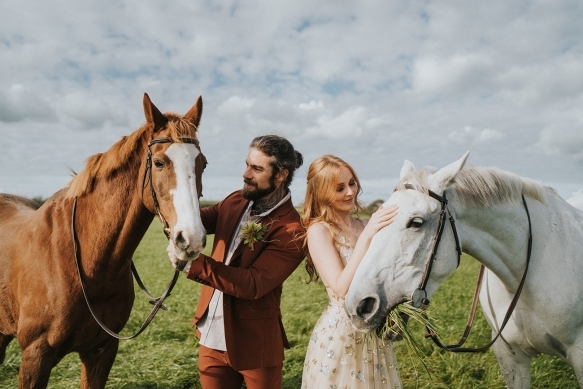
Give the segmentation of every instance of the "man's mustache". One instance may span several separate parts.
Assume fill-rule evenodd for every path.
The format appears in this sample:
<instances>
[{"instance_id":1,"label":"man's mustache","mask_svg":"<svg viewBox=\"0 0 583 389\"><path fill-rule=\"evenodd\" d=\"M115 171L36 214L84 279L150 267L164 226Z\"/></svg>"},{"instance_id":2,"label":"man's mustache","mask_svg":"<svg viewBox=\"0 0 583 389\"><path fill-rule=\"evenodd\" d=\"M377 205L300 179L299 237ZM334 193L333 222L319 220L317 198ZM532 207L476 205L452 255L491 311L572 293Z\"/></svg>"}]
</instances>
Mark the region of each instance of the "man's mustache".
<instances>
[{"instance_id":1,"label":"man's mustache","mask_svg":"<svg viewBox=\"0 0 583 389\"><path fill-rule=\"evenodd\" d=\"M248 185L256 187L258 186L258 184L252 180L248 179L245 179L244 177L244 182L247 186Z\"/></svg>"}]
</instances>

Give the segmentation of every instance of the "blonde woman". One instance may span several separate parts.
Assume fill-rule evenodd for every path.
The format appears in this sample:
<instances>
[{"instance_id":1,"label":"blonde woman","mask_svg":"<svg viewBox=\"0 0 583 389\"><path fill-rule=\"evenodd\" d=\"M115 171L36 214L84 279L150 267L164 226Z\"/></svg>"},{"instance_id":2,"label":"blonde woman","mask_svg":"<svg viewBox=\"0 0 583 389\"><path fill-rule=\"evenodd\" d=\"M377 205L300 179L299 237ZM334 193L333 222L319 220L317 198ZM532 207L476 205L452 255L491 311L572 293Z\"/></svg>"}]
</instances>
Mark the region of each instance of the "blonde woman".
<instances>
[{"instance_id":1,"label":"blonde woman","mask_svg":"<svg viewBox=\"0 0 583 389\"><path fill-rule=\"evenodd\" d=\"M344 309L344 299L356 270L376 232L391 223L397 212L396 206L379 208L368 221L363 220L355 213L361 209L357 200L361 190L358 178L353 168L343 160L333 155L325 155L313 161L308 170L306 196L303 205L303 223L307 230L304 241L307 254L306 267L311 281L322 280L329 298L329 303L316 325L310 339L303 369L302 388L307 389L354 388L402 388L393 347L389 341L383 341L375 335L365 336L352 328Z\"/></svg>"}]
</instances>

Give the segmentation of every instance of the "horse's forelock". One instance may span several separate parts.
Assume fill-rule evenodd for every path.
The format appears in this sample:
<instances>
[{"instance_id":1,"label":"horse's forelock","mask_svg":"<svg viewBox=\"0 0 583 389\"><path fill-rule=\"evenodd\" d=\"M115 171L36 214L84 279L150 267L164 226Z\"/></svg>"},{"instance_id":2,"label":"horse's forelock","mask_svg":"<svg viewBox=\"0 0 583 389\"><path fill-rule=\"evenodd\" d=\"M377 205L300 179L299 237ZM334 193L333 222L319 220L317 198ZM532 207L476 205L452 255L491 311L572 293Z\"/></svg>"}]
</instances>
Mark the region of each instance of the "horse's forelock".
<instances>
[{"instance_id":1,"label":"horse's forelock","mask_svg":"<svg viewBox=\"0 0 583 389\"><path fill-rule=\"evenodd\" d=\"M497 168L473 167L468 167L461 170L454 179L450 187L454 189L464 207L475 207L486 208L498 204L513 202L517 203L521 201L521 194L546 204L546 196L545 187L538 182L527 178L523 178L513 173L503 171ZM421 170L410 173L401 180L394 190L405 190L405 184L413 185L415 189L427 193L430 172L426 170Z\"/></svg>"},{"instance_id":2,"label":"horse's forelock","mask_svg":"<svg viewBox=\"0 0 583 389\"><path fill-rule=\"evenodd\" d=\"M165 115L169 121L166 126L166 128L169 132L168 136L175 142L180 143L182 137L197 139L196 135L197 131L197 126L190 121L184 119L177 114L173 113L166 113ZM198 142L197 145L198 148Z\"/></svg>"}]
</instances>

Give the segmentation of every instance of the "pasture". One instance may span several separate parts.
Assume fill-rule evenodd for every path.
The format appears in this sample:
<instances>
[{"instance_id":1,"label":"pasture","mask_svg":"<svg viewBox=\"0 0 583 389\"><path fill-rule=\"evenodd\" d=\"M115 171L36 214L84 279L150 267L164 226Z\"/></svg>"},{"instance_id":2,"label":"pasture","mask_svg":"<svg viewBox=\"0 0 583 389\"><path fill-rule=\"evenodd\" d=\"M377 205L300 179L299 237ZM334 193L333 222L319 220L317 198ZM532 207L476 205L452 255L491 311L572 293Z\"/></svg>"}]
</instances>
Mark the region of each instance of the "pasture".
<instances>
[{"instance_id":1,"label":"pasture","mask_svg":"<svg viewBox=\"0 0 583 389\"><path fill-rule=\"evenodd\" d=\"M120 341L120 348L106 387L112 389L166 389L199 388L197 369L197 342L190 324L200 289L200 285L181 277L171 296L165 302L170 311L160 311L148 329L136 339ZM499 389L506 388L492 350L479 354L453 354L440 350L428 339L423 339L424 329L413 324L412 329L425 355L424 361L427 371L418 358L410 355L402 342L395 344L404 388L434 389L457 388L478 388ZM286 351L283 385L285 389L300 389L303 360L312 328L326 304L326 296L321 284L305 284L306 274L302 264L284 285L282 308L284 323L292 348ZM463 331L470 306L479 264L464 254L460 267L441 287L433 298L430 313L436 318L442 338L449 343L455 343ZM155 219L134 255L134 261L147 287L155 294L161 294L172 276L173 270L167 258L165 248L167 243L159 221ZM547 356L538 356L532 364L532 388L565 389L578 387L572 369L559 359ZM68 389L78 387L80 363L76 354L69 354L52 371L49 389ZM8 348L5 362L0 367L0 389L12 389L17 387L17 378L21 352L15 340ZM130 334L137 330L151 309L148 300L136 286L136 301L130 319L121 335ZM467 346L481 346L490 339L490 329L479 311ZM209 238L208 251L213 242ZM31 273L31 283L35 279Z\"/></svg>"}]
</instances>

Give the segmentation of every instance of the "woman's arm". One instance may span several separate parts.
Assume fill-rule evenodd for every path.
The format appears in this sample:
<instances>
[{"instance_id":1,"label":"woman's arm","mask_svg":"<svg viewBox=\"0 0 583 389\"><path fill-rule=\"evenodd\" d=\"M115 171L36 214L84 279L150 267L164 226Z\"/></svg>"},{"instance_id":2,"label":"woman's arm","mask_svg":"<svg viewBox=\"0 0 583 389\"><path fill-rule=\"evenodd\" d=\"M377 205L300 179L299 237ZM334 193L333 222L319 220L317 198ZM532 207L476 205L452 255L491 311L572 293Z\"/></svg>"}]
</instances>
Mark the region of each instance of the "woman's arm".
<instances>
[{"instance_id":1,"label":"woman's arm","mask_svg":"<svg viewBox=\"0 0 583 389\"><path fill-rule=\"evenodd\" d=\"M365 254L375 233L382 228L390 224L397 213L397 206L393 206L386 208L382 207L373 214L360 235L349 260L345 267L335 246L329 229L325 223L317 223L311 226L307 232L309 252L317 271L325 286L329 287L340 298L344 298L352 281L357 268Z\"/></svg>"}]
</instances>

